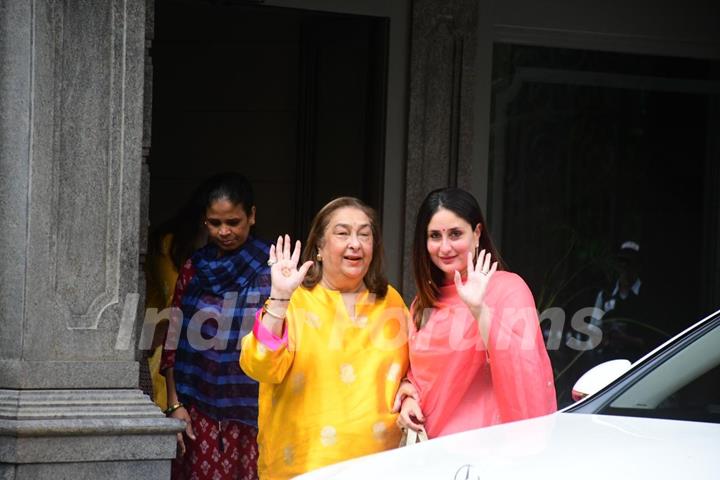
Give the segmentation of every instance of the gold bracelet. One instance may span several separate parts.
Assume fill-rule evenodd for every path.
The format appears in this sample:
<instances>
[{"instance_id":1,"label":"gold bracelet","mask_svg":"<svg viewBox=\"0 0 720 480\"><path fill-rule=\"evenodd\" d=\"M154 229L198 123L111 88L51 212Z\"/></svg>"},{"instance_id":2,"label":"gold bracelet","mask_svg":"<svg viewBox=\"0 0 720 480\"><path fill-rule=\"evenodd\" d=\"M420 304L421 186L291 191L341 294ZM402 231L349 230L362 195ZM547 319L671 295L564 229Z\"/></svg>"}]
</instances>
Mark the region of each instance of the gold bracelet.
<instances>
[{"instance_id":1,"label":"gold bracelet","mask_svg":"<svg viewBox=\"0 0 720 480\"><path fill-rule=\"evenodd\" d=\"M283 320L286 318L283 316L281 316L273 312L272 312L264 305L262 311L263 309L263 312L279 320Z\"/></svg>"},{"instance_id":2,"label":"gold bracelet","mask_svg":"<svg viewBox=\"0 0 720 480\"><path fill-rule=\"evenodd\" d=\"M180 402L177 402L166 409L162 412L166 415L170 415L171 414L178 409L185 406Z\"/></svg>"}]
</instances>

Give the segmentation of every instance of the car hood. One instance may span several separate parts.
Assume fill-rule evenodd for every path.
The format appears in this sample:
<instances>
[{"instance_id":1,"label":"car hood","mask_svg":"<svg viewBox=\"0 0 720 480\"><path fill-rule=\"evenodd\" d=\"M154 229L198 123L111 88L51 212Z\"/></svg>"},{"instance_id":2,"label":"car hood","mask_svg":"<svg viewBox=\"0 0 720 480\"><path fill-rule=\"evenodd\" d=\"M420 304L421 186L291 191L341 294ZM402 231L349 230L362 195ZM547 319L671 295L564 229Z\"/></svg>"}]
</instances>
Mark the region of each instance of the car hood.
<instances>
[{"instance_id":1,"label":"car hood","mask_svg":"<svg viewBox=\"0 0 720 480\"><path fill-rule=\"evenodd\" d=\"M691 422L558 412L548 416L469 431L432 440L412 446L371 455L329 466L298 477L302 479L410 479L455 480L574 479L644 478L661 479L717 479L720 474L720 425Z\"/></svg>"}]
</instances>

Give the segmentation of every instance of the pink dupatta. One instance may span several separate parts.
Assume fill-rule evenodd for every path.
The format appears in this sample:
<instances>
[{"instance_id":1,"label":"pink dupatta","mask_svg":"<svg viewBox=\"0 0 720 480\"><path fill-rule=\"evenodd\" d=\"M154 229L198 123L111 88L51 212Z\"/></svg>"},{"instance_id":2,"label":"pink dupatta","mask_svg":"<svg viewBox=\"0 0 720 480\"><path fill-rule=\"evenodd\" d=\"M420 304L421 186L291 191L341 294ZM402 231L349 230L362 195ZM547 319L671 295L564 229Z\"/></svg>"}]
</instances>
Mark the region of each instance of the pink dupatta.
<instances>
[{"instance_id":1,"label":"pink dupatta","mask_svg":"<svg viewBox=\"0 0 720 480\"><path fill-rule=\"evenodd\" d=\"M457 294L454 284L441 287L441 298L420 331L411 322L409 342L410 368L407 376L419 391L426 430L431 438L476 428L549 414L557 409L552 369L543 340L532 294L522 278L510 272L498 271L491 279L485 299L492 318L487 349L479 333L477 322Z\"/></svg>"}]
</instances>

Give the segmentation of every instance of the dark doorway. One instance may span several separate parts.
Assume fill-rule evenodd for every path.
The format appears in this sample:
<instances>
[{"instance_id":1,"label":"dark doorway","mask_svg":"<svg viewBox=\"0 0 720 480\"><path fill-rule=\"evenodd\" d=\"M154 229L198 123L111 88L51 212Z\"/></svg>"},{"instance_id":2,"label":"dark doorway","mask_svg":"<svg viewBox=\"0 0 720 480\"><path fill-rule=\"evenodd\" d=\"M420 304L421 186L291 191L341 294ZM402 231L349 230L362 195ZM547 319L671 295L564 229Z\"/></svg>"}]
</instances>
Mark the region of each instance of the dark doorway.
<instances>
[{"instance_id":1,"label":"dark doorway","mask_svg":"<svg viewBox=\"0 0 720 480\"><path fill-rule=\"evenodd\" d=\"M568 339L572 319L592 306L611 314L603 317L606 342L587 352L565 348L565 341L551 351L561 405L570 401L569 391L578 376L596 363L618 357L635 359L717 308L719 233L718 171L717 110L720 88L717 64L709 61L591 51L497 44L493 53L492 213L500 222L502 252L510 267L528 280L540 311L561 310L566 330L561 338ZM617 250L628 240L637 248L634 267L639 273L635 312L612 313L616 300L604 301L618 288L619 277L626 267Z\"/></svg>"},{"instance_id":2,"label":"dark doorway","mask_svg":"<svg viewBox=\"0 0 720 480\"><path fill-rule=\"evenodd\" d=\"M384 163L385 98L388 19L324 13L235 3L179 0L156 2L154 36L149 54L153 68L152 134L150 157L150 228L171 217L197 184L213 173L230 170L244 173L255 187L258 213L256 233L267 240L287 231L296 238L304 238L311 218L324 203L339 195L355 195L381 210Z\"/></svg>"}]
</instances>

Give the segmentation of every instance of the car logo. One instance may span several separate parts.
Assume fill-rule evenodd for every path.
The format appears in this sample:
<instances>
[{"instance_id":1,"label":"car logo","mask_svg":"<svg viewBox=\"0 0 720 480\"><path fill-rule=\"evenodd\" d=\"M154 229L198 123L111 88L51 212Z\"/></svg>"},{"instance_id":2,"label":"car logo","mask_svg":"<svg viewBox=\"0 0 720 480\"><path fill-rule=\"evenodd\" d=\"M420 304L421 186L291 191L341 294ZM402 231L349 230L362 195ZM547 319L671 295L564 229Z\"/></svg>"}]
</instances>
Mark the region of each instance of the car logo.
<instances>
[{"instance_id":1,"label":"car logo","mask_svg":"<svg viewBox=\"0 0 720 480\"><path fill-rule=\"evenodd\" d=\"M453 480L479 480L480 478L479 473L473 465L467 464L460 467L456 472Z\"/></svg>"}]
</instances>

